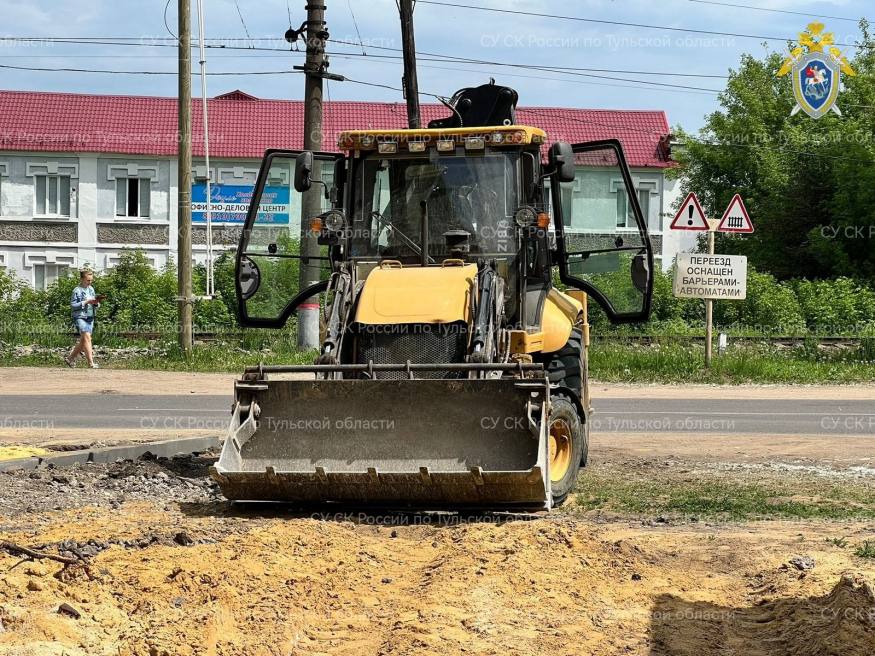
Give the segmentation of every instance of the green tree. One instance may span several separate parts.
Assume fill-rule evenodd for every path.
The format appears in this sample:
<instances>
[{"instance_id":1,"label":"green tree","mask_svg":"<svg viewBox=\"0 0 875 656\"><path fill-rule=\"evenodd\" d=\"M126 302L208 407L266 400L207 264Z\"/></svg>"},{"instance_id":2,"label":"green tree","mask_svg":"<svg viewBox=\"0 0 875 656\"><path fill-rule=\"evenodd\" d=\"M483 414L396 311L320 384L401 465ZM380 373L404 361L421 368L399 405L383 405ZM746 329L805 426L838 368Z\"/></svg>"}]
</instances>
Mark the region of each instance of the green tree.
<instances>
[{"instance_id":1,"label":"green tree","mask_svg":"<svg viewBox=\"0 0 875 656\"><path fill-rule=\"evenodd\" d=\"M802 112L790 115L795 104L789 77L776 77L785 55L773 52L761 58L744 55L737 70L730 71L726 88L719 96L720 109L708 116L704 129L696 136L680 133L686 145L676 153L684 171L684 191L696 191L710 216L719 218L735 192L742 194L758 231L750 236L717 234L717 252L747 254L755 267L780 279L848 276L875 279L875 111L875 45L866 22L862 20L860 45L851 63L857 75L842 77L846 90L837 100L843 116L831 113L815 121Z\"/></svg>"}]
</instances>

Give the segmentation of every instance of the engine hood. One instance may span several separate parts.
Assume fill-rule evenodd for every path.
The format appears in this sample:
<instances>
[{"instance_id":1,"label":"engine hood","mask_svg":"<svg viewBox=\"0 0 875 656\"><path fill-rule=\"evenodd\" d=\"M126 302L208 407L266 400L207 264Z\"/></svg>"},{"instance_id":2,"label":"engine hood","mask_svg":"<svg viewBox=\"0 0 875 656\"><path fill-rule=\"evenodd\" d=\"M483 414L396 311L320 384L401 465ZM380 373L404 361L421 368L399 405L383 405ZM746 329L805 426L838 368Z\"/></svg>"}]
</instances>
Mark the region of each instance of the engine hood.
<instances>
[{"instance_id":1,"label":"engine hood","mask_svg":"<svg viewBox=\"0 0 875 656\"><path fill-rule=\"evenodd\" d=\"M471 295L476 284L477 267L473 264L463 266L401 267L379 267L372 270L367 278L359 300L355 321L367 325L387 325L418 323L438 324L462 321L469 323L471 308Z\"/></svg>"}]
</instances>

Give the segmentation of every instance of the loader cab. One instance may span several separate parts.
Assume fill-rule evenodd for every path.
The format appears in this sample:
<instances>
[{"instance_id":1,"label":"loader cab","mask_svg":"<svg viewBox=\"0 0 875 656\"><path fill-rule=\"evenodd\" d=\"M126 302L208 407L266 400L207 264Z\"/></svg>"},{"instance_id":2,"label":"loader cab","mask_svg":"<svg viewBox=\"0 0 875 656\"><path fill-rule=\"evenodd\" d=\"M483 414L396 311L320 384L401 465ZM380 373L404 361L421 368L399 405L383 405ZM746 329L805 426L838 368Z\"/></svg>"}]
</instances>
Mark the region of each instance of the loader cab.
<instances>
[{"instance_id":1,"label":"loader cab","mask_svg":"<svg viewBox=\"0 0 875 656\"><path fill-rule=\"evenodd\" d=\"M554 285L552 271L557 268L561 285L588 292L614 322L644 321L649 314L652 289L653 254L632 179L618 140L574 144L553 144L542 158L546 134L537 128L511 125L491 127L382 131L352 131L340 134L338 146L347 154L268 151L262 166L239 244L236 281L241 325L255 327L282 327L298 306L326 290L331 274L345 266L359 282L377 266L442 267L469 264L492 267L505 283L505 321L525 330L536 329L542 322L545 299ZM625 208L621 223L617 207Z\"/></svg>"},{"instance_id":2,"label":"loader cab","mask_svg":"<svg viewBox=\"0 0 875 656\"><path fill-rule=\"evenodd\" d=\"M541 187L536 184L539 164L538 151L546 135L540 130L521 126L501 126L490 128L408 130L393 132L360 131L340 135L340 146L350 149L350 210L347 255L354 262L358 277L363 279L372 268L388 261L403 266L447 267L468 264L493 267L507 284L506 316L512 317L522 303L519 294L523 262L542 263L541 274L547 276L546 239L539 248L542 258L523 258L520 220L537 219L537 213L530 209L534 203L542 205Z\"/></svg>"}]
</instances>

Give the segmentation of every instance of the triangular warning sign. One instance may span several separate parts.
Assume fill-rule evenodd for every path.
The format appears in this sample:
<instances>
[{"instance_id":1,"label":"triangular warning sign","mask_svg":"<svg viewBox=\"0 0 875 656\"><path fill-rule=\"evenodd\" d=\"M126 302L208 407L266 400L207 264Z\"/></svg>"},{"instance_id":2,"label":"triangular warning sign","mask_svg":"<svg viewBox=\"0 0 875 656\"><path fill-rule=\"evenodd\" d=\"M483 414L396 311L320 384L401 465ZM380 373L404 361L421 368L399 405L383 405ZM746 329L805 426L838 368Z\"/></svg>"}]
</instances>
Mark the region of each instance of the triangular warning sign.
<instances>
[{"instance_id":1,"label":"triangular warning sign","mask_svg":"<svg viewBox=\"0 0 875 656\"><path fill-rule=\"evenodd\" d=\"M754 233L754 227L742 199L740 195L736 194L731 201L724 214L718 226L717 231L721 232L736 233Z\"/></svg>"},{"instance_id":2,"label":"triangular warning sign","mask_svg":"<svg viewBox=\"0 0 875 656\"><path fill-rule=\"evenodd\" d=\"M706 231L710 229L704 213L695 192L690 192L684 201L670 226L671 229L679 230Z\"/></svg>"}]
</instances>

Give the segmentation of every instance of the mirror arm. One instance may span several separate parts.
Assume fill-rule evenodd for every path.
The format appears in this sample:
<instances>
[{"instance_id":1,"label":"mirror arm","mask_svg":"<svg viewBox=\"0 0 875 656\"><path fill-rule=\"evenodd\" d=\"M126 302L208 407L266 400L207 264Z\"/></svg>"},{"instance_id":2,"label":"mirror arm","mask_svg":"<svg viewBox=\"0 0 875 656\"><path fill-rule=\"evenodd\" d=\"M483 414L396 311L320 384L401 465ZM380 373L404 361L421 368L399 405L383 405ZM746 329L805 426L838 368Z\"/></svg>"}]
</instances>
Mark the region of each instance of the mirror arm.
<instances>
[{"instance_id":1,"label":"mirror arm","mask_svg":"<svg viewBox=\"0 0 875 656\"><path fill-rule=\"evenodd\" d=\"M539 182L544 180L548 178L552 178L555 174L558 167L554 165L555 166L547 166L546 168L542 169L542 173L539 177Z\"/></svg>"}]
</instances>

